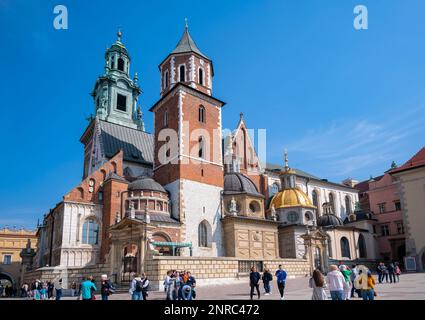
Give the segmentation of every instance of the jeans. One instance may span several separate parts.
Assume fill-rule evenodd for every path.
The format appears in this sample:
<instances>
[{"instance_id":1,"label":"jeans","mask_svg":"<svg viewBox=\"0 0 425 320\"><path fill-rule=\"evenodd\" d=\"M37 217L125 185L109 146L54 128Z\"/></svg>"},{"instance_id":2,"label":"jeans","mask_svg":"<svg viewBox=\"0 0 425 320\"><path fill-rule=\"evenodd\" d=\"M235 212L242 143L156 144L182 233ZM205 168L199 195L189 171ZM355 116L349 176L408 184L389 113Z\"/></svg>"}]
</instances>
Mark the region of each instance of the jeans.
<instances>
[{"instance_id":1,"label":"jeans","mask_svg":"<svg viewBox=\"0 0 425 320\"><path fill-rule=\"evenodd\" d=\"M102 293L101 295L101 299L104 300L108 300L108 294L106 294Z\"/></svg>"},{"instance_id":2,"label":"jeans","mask_svg":"<svg viewBox=\"0 0 425 320\"><path fill-rule=\"evenodd\" d=\"M389 273L390 283L396 282L395 277L395 273Z\"/></svg>"},{"instance_id":3,"label":"jeans","mask_svg":"<svg viewBox=\"0 0 425 320\"><path fill-rule=\"evenodd\" d=\"M282 297L284 296L285 282L278 282L277 285L278 283L278 287L281 298Z\"/></svg>"},{"instance_id":4,"label":"jeans","mask_svg":"<svg viewBox=\"0 0 425 320\"><path fill-rule=\"evenodd\" d=\"M56 289L56 300L60 300L62 296L62 289Z\"/></svg>"},{"instance_id":5,"label":"jeans","mask_svg":"<svg viewBox=\"0 0 425 320\"><path fill-rule=\"evenodd\" d=\"M330 291L331 296L332 300L344 300L344 290L340 290L336 291Z\"/></svg>"},{"instance_id":6,"label":"jeans","mask_svg":"<svg viewBox=\"0 0 425 320\"><path fill-rule=\"evenodd\" d=\"M251 285L250 297L252 301L254 293L254 288L255 288L257 292L258 298L260 298L260 295L259 284L251 284L250 287Z\"/></svg>"},{"instance_id":7,"label":"jeans","mask_svg":"<svg viewBox=\"0 0 425 320\"><path fill-rule=\"evenodd\" d=\"M132 300L143 300L143 297L142 292L140 292L134 291L132 294Z\"/></svg>"},{"instance_id":8,"label":"jeans","mask_svg":"<svg viewBox=\"0 0 425 320\"><path fill-rule=\"evenodd\" d=\"M374 291L373 289L369 289L367 290L362 290L361 293L362 291L362 296L363 300L374 300Z\"/></svg>"},{"instance_id":9,"label":"jeans","mask_svg":"<svg viewBox=\"0 0 425 320\"><path fill-rule=\"evenodd\" d=\"M271 287L269 282L264 282L264 288L266 293L271 293Z\"/></svg>"}]
</instances>

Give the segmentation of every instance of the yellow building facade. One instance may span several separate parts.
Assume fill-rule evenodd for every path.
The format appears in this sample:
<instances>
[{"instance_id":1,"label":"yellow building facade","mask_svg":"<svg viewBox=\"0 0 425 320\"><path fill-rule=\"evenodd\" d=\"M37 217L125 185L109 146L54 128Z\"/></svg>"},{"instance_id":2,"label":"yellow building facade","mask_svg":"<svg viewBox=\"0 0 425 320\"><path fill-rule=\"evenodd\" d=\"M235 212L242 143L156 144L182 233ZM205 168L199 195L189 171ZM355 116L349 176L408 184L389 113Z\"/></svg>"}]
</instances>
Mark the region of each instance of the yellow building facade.
<instances>
[{"instance_id":1,"label":"yellow building facade","mask_svg":"<svg viewBox=\"0 0 425 320\"><path fill-rule=\"evenodd\" d=\"M20 254L23 248L26 248L29 240L31 241L31 247L35 249L37 242L36 231L29 230L3 227L5 228L0 229L0 283L3 287L12 286L19 288L20 282L21 259Z\"/></svg>"}]
</instances>

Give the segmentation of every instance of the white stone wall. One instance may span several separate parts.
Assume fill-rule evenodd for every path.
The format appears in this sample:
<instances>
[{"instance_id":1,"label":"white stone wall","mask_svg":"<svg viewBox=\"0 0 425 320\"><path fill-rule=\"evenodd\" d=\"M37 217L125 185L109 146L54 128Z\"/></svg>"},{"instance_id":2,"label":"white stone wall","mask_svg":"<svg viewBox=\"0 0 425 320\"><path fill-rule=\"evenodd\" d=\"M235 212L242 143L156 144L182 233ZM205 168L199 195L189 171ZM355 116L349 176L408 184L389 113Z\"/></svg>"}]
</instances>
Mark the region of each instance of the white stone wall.
<instances>
[{"instance_id":1,"label":"white stone wall","mask_svg":"<svg viewBox=\"0 0 425 320\"><path fill-rule=\"evenodd\" d=\"M62 243L60 265L63 266L83 266L97 263L98 255L102 237L101 238L102 232L101 228L102 224L102 205L98 205L72 202L64 202L62 234ZM94 245L82 244L82 228L84 221L88 218L94 218L99 225L98 244Z\"/></svg>"},{"instance_id":2,"label":"white stone wall","mask_svg":"<svg viewBox=\"0 0 425 320\"><path fill-rule=\"evenodd\" d=\"M181 190L179 185L180 181L176 181L166 186L166 188L171 194L172 208L172 213L174 217L177 211L184 210L185 220L185 237L184 241L191 242L193 247L193 256L210 257L223 256L224 252L222 240L222 227L220 219L221 217L221 199L220 195L222 188L201 183L189 180L181 180ZM207 221L211 228L211 234L208 235L210 246L205 248L198 246L198 226L203 220ZM175 192L180 193L182 208L178 208L178 199Z\"/></svg>"}]
</instances>

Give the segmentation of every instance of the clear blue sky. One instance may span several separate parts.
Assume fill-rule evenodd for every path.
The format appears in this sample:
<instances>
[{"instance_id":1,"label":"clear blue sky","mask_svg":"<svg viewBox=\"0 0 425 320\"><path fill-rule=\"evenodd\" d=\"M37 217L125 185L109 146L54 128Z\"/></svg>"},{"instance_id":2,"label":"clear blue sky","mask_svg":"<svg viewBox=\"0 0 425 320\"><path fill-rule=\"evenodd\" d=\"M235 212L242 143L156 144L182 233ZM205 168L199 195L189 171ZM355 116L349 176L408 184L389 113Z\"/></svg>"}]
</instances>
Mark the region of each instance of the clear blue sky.
<instances>
[{"instance_id":1,"label":"clear blue sky","mask_svg":"<svg viewBox=\"0 0 425 320\"><path fill-rule=\"evenodd\" d=\"M148 131L152 129L152 115L146 110L159 98L159 76L157 66L174 47L183 32L184 18L188 18L190 32L202 51L214 60L214 95L228 103L223 110L223 127L235 128L241 110L250 128L267 128L267 153L269 162L278 163L282 161L282 146L288 146L290 165L338 182L349 176L359 179L381 174L394 159L398 164L404 162L425 144L425 2L421 0L353 0L199 1L44 1L0 0L1 60L1 141L0 224L34 227L38 218L56 204L66 192L79 183L82 175L83 149L78 140L87 124L85 117L94 111L90 94L97 76L103 72L104 50L115 41L118 25L123 29L123 41L132 56L132 72L138 71L143 92L141 102ZM353 28L353 7L362 3L369 8L369 30L357 31ZM53 7L58 4L67 5L69 12L69 30L53 29Z\"/></svg>"}]
</instances>

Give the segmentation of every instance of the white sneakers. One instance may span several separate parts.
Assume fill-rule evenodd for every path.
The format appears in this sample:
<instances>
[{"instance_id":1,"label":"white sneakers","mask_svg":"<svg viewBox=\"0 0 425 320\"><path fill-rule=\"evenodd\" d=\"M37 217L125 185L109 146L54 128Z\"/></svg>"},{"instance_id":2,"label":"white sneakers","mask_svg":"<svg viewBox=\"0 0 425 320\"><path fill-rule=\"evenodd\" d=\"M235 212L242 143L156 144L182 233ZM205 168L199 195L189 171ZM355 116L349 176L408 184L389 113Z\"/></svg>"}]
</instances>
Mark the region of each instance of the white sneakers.
<instances>
[{"instance_id":1,"label":"white sneakers","mask_svg":"<svg viewBox=\"0 0 425 320\"><path fill-rule=\"evenodd\" d=\"M280 298L280 300L284 300L284 296Z\"/></svg>"}]
</instances>

